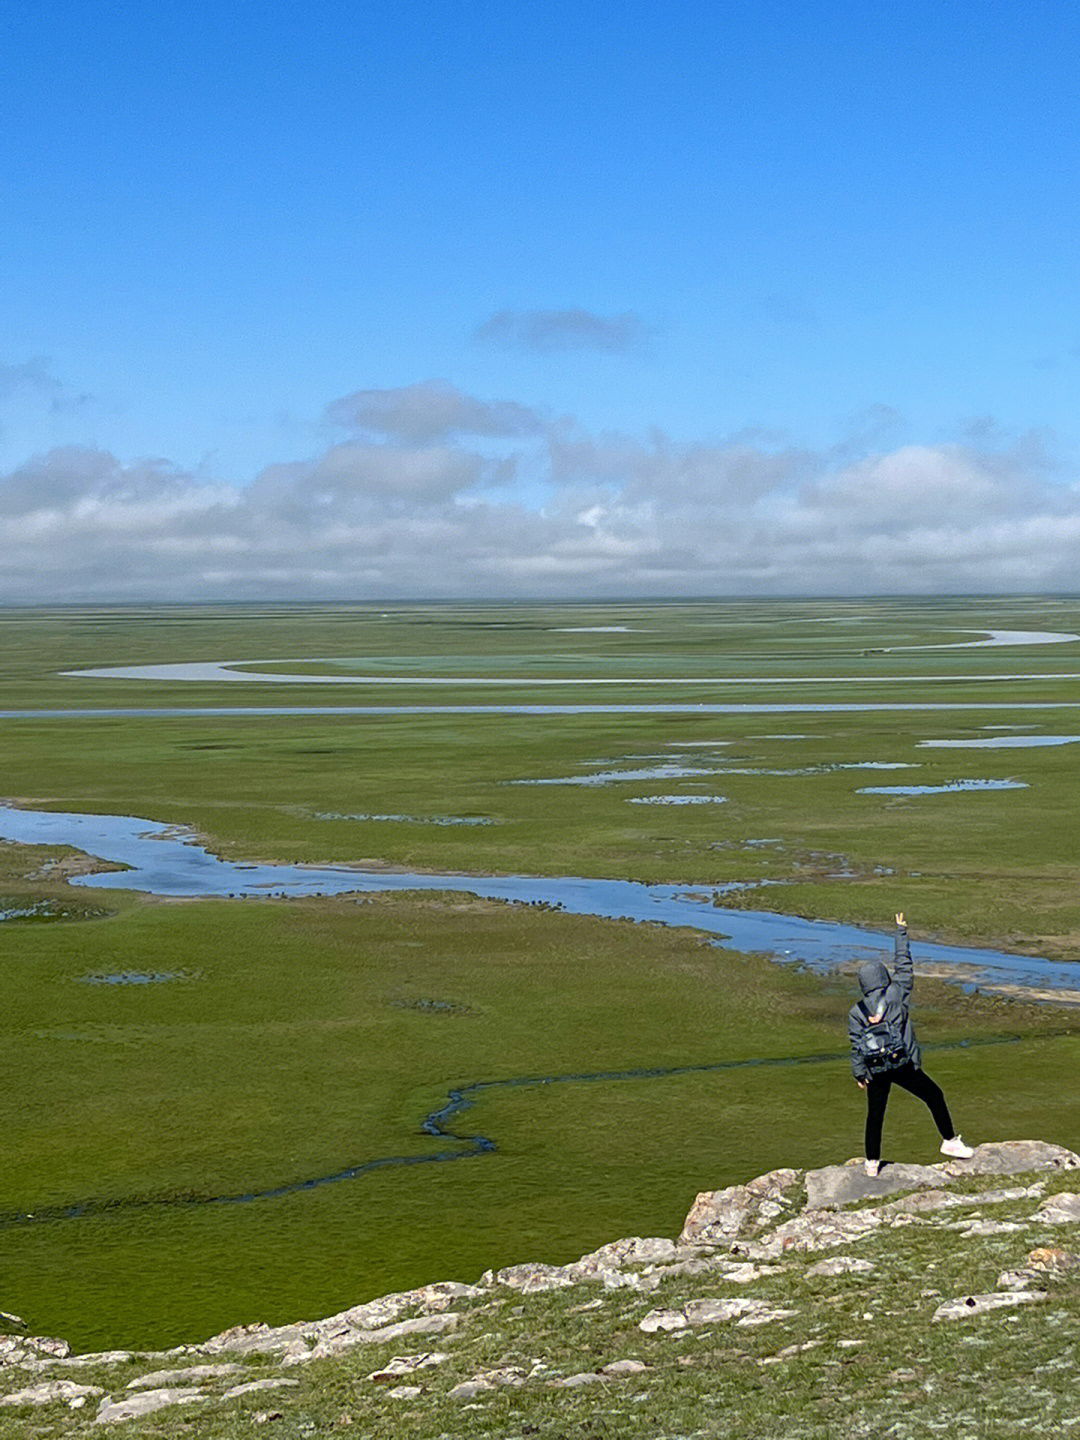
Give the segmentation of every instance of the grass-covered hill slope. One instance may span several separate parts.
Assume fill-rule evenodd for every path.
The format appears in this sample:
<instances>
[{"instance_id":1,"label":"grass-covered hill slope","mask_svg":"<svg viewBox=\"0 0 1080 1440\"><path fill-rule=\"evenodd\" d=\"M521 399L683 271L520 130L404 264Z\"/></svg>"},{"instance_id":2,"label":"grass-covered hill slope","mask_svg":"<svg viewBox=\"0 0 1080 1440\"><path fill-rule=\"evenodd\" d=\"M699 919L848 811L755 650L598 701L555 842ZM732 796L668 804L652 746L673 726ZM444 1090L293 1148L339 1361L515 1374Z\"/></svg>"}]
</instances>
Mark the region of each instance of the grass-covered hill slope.
<instances>
[{"instance_id":1,"label":"grass-covered hill slope","mask_svg":"<svg viewBox=\"0 0 1080 1440\"><path fill-rule=\"evenodd\" d=\"M239 1327L200 1344L167 1351L68 1355L62 1341L10 1336L0 1341L0 1432L5 1438L116 1434L126 1437L308 1437L340 1432L408 1440L482 1436L599 1437L875 1437L1065 1435L1080 1422L1080 1157L1056 1145L1019 1141L979 1146L973 1160L932 1166L887 1165L878 1180L868 1180L857 1163L814 1171L777 1170L750 1183L699 1196L679 1237L616 1240L569 1266L519 1265L468 1284L448 1282L385 1297L323 1320L276 1327Z\"/></svg>"}]
</instances>

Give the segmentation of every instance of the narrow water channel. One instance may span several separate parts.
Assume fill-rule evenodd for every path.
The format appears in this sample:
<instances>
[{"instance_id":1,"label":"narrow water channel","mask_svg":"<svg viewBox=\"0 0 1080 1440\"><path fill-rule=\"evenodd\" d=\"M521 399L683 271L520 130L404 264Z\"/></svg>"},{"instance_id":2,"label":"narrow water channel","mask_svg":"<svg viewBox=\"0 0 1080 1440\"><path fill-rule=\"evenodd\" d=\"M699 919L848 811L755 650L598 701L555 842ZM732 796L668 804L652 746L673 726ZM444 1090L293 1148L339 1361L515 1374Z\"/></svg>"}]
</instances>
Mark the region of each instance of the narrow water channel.
<instances>
[{"instance_id":1,"label":"narrow water channel","mask_svg":"<svg viewBox=\"0 0 1080 1440\"><path fill-rule=\"evenodd\" d=\"M569 913L684 926L708 934L718 946L823 971L891 951L892 935L782 914L733 910L719 903L727 886L666 885L577 877L490 876L377 871L340 866L259 865L225 861L211 854L184 828L138 817L35 811L0 806L0 839L27 844L66 845L127 869L71 878L70 883L90 888L122 888L160 895L229 898L344 894L361 892L454 891L523 904L543 903ZM496 1089L654 1079L665 1076L764 1066L835 1064L839 1056L831 1054L747 1059L679 1067L555 1075L529 1075L473 1082L450 1088L445 1104L422 1120L421 1128L437 1144L426 1154L369 1157L322 1175L290 1180L265 1189L222 1194L91 1199L24 1212L0 1212L0 1228L82 1220L107 1211L238 1204L272 1200L342 1182L389 1167L435 1164L495 1154L497 1141L482 1134L463 1133L456 1123L482 1093ZM919 943L915 949L919 965L968 985L1073 990L1079 973L1071 965L987 950ZM171 974L100 976L101 983L167 982ZM975 1044L1010 1044L1010 1037L995 1037Z\"/></svg>"}]
</instances>

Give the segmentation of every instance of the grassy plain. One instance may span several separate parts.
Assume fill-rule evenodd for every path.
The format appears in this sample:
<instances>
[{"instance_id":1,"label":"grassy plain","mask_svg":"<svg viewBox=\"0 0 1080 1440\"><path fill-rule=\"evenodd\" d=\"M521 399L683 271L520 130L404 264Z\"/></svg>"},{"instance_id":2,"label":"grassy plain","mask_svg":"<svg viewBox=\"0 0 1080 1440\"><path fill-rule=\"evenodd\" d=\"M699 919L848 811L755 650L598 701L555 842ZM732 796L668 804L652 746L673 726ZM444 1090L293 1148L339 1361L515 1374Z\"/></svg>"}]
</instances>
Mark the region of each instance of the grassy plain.
<instances>
[{"instance_id":1,"label":"grassy plain","mask_svg":"<svg viewBox=\"0 0 1080 1440\"><path fill-rule=\"evenodd\" d=\"M695 1193L784 1164L812 1165L860 1150L861 1110L841 1053L848 986L709 948L696 935L445 897L177 902L73 888L42 874L42 853L0 846L0 893L23 904L54 898L72 918L0 923L0 1022L7 1080L0 1098L6 1169L0 1201L0 1305L81 1345L175 1343L239 1321L324 1313L393 1288L528 1258L567 1259L619 1233L672 1233ZM448 607L9 612L0 619L4 710L206 707L688 703L885 703L873 712L277 715L2 719L4 794L24 804L190 823L228 858L382 863L419 869L590 875L707 883L770 878L786 888L744 892L742 904L884 926L904 906L920 934L1080 959L1079 748L923 750L920 739L988 737L990 725L1027 725L1035 735L1080 732L1080 644L980 649L902 649L974 639L973 629L1080 631L1080 602L1053 600L559 607ZM1080 1141L1074 1109L1059 1080L1080 1061L1069 1012L973 997L927 983L919 989L920 1034L930 1042L1021 1037L1014 1043L926 1053L967 1131ZM448 1147L418 1129L452 1086L475 1081L819 1056L821 1062L484 1091L453 1128L495 1140L497 1154L376 1170L349 1181L246 1204L192 1202L286 1185L377 1158L425 1156ZM401 686L152 681L63 677L62 671L96 666L224 659L292 670L413 677ZM900 798L859 794L863 786L960 778L1021 779L1029 788ZM898 1152L928 1159L935 1149L925 1119L899 1099L886 1132ZM675 764L708 773L599 784L526 784ZM179 971L180 980L147 986L89 985L83 977L127 971ZM629 804L633 798L723 794L725 804ZM14 1216L86 1203L93 1215L14 1222ZM840 768L870 761L921 767L895 771ZM468 827L432 823L449 815L492 822ZM1003 702L1067 708L992 709Z\"/></svg>"}]
</instances>

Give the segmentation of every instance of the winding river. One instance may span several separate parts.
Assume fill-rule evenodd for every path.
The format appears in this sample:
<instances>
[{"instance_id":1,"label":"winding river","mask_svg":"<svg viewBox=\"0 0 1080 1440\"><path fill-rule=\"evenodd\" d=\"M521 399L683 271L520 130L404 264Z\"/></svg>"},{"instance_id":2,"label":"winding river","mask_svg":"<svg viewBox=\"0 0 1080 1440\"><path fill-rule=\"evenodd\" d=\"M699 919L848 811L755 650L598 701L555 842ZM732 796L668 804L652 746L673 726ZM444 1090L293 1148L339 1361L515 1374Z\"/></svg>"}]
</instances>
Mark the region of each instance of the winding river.
<instances>
[{"instance_id":1,"label":"winding river","mask_svg":"<svg viewBox=\"0 0 1080 1440\"><path fill-rule=\"evenodd\" d=\"M414 872L351 867L248 863L224 860L203 848L189 829L139 817L26 810L0 806L0 839L27 844L69 846L126 869L73 877L70 883L91 888L125 889L172 897L277 897L420 891L463 892L487 899L552 906L571 914L688 927L712 936L717 946L741 952L763 953L780 962L795 963L823 973L846 964L892 952L891 935L842 924L777 913L734 909L722 905L723 894L747 888L743 885L652 884L603 878ZM916 950L924 973L940 974L983 989L994 988L1074 991L1080 972L1074 964L977 948L920 942Z\"/></svg>"},{"instance_id":2,"label":"winding river","mask_svg":"<svg viewBox=\"0 0 1080 1440\"><path fill-rule=\"evenodd\" d=\"M25 810L0 806L0 839L24 844L65 845L126 869L72 877L70 883L89 888L124 888L157 895L230 898L418 891L456 891L514 903L543 904L574 914L684 926L709 934L718 946L824 971L891 951L891 935L783 914L733 910L718 903L739 886L666 885L579 877L490 876L366 870L344 866L261 865L221 860L198 843L191 830L137 817ZM0 1213L0 1227L75 1221L108 1212L269 1201L360 1177L390 1167L444 1163L496 1153L495 1140L451 1127L482 1093L498 1089L641 1080L744 1068L837 1063L837 1054L743 1059L703 1065L481 1080L452 1087L443 1106L424 1117L420 1129L439 1145L427 1153L371 1157L327 1173L248 1192L94 1199L22 1212ZM1068 1002L1079 1002L1076 968L1068 964L980 949L921 943L915 948L920 969L970 986L1013 992L1019 989ZM1012 1044L1010 1037L996 1037L977 1044Z\"/></svg>"},{"instance_id":3,"label":"winding river","mask_svg":"<svg viewBox=\"0 0 1080 1440\"><path fill-rule=\"evenodd\" d=\"M859 675L842 677L689 677L603 676L570 678L526 676L431 676L378 674L304 673L240 669L243 665L313 663L310 658L297 662L284 659L268 661L233 660L125 665L60 672L69 677L208 683L231 682L294 684L528 686L717 684L721 685L762 684L889 683L920 679L953 680L963 679L1076 678L1080 677L957 676L889 677ZM945 649L1019 647L1063 644L1080 641L1080 635L1063 632L992 630L965 632L982 635L978 640L882 647L880 654ZM580 632L627 633L625 627L580 627ZM328 656L317 663L342 664Z\"/></svg>"}]
</instances>

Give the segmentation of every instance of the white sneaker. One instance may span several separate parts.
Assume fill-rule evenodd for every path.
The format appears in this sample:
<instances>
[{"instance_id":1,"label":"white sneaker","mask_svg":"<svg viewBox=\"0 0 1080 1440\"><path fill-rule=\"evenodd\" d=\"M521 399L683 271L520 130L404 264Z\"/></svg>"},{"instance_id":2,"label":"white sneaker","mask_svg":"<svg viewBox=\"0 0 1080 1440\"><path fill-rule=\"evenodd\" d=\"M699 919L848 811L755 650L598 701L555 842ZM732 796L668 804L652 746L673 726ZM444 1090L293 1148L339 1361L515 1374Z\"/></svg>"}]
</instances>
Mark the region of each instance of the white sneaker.
<instances>
[{"instance_id":1,"label":"white sneaker","mask_svg":"<svg viewBox=\"0 0 1080 1440\"><path fill-rule=\"evenodd\" d=\"M867 1159L864 1163L865 1172L868 1177L875 1178L879 1175L881 1162L877 1160L871 1160Z\"/></svg>"},{"instance_id":2,"label":"white sneaker","mask_svg":"<svg viewBox=\"0 0 1080 1440\"><path fill-rule=\"evenodd\" d=\"M974 1149L965 1144L961 1136L956 1134L952 1139L944 1140L940 1148L942 1154L953 1158L970 1159L974 1154Z\"/></svg>"}]
</instances>

